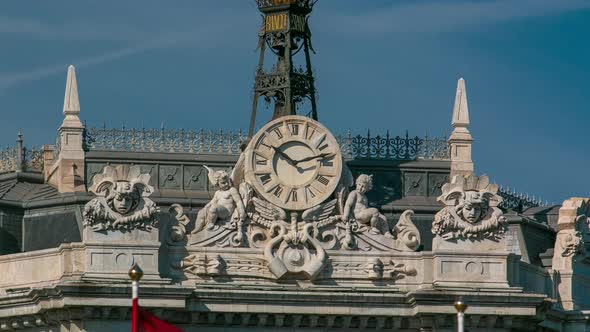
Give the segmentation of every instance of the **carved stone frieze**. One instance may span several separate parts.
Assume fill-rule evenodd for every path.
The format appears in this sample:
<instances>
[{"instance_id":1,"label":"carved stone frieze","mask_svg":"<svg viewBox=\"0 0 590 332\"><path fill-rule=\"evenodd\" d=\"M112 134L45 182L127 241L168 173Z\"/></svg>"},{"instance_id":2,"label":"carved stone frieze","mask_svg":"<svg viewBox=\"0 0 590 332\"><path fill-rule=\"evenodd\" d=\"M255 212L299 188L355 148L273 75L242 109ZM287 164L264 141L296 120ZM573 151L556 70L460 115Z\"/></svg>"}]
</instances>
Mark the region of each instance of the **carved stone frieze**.
<instances>
[{"instance_id":1,"label":"carved stone frieze","mask_svg":"<svg viewBox=\"0 0 590 332\"><path fill-rule=\"evenodd\" d=\"M184 190L205 190L207 183L207 179L206 175L207 173L205 168L200 166L184 166Z\"/></svg>"},{"instance_id":2,"label":"carved stone frieze","mask_svg":"<svg viewBox=\"0 0 590 332\"><path fill-rule=\"evenodd\" d=\"M365 266L365 271L367 274L367 278L371 280L396 280L405 278L407 276L414 276L417 274L417 270L413 267L410 267L402 263L395 263L392 259L388 265L384 265L380 258L372 257L367 260L367 264Z\"/></svg>"},{"instance_id":3,"label":"carved stone frieze","mask_svg":"<svg viewBox=\"0 0 590 332\"><path fill-rule=\"evenodd\" d=\"M149 230L156 225L158 209L155 203L148 198L153 192L153 187L149 185L150 174L141 174L139 166L120 165L116 167L105 166L102 173L93 176L93 184L88 190L98 196L85 205L83 215L85 227L90 227L93 231L116 230L127 230L138 229Z\"/></svg>"},{"instance_id":4,"label":"carved stone frieze","mask_svg":"<svg viewBox=\"0 0 590 332\"><path fill-rule=\"evenodd\" d=\"M183 259L179 264L173 267L179 268L188 273L196 275L217 276L223 274L225 269L225 264L223 260L220 255L206 255L192 254Z\"/></svg>"},{"instance_id":5,"label":"carved stone frieze","mask_svg":"<svg viewBox=\"0 0 590 332\"><path fill-rule=\"evenodd\" d=\"M159 189L180 189L181 185L181 176L180 166L174 165L159 165Z\"/></svg>"},{"instance_id":6,"label":"carved stone frieze","mask_svg":"<svg viewBox=\"0 0 590 332\"><path fill-rule=\"evenodd\" d=\"M429 180L428 185L428 196L435 197L442 195L442 188L444 184L449 182L449 178L448 174L430 173L428 179Z\"/></svg>"},{"instance_id":7,"label":"carved stone frieze","mask_svg":"<svg viewBox=\"0 0 590 332\"><path fill-rule=\"evenodd\" d=\"M442 186L442 194L437 200L446 206L436 214L432 227L432 233L446 240L461 239L481 240L485 239L498 240L504 237L506 226L506 220L498 206L502 199L497 193L498 185L490 184L487 176L479 177L472 174L467 176L459 175L453 177L452 182Z\"/></svg>"},{"instance_id":8,"label":"carved stone frieze","mask_svg":"<svg viewBox=\"0 0 590 332\"><path fill-rule=\"evenodd\" d=\"M404 191L405 196L426 196L426 185L427 187L426 173L406 172L404 175L405 190Z\"/></svg>"}]
</instances>

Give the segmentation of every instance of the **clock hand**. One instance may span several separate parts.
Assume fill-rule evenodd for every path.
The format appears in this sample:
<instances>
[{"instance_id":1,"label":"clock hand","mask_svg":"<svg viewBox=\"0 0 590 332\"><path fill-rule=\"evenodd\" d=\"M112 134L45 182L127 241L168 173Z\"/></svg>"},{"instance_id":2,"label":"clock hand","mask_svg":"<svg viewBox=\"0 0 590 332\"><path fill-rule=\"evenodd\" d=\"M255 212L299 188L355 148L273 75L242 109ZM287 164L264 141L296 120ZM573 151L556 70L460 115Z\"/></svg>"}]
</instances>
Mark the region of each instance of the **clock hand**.
<instances>
[{"instance_id":1,"label":"clock hand","mask_svg":"<svg viewBox=\"0 0 590 332\"><path fill-rule=\"evenodd\" d=\"M298 166L295 166L300 173L306 172L307 171L312 170L316 168L316 166L313 166L306 168L305 169Z\"/></svg>"},{"instance_id":2,"label":"clock hand","mask_svg":"<svg viewBox=\"0 0 590 332\"><path fill-rule=\"evenodd\" d=\"M295 165L299 164L299 163L316 159L320 159L333 155L330 153L324 153L314 156L308 157L295 161Z\"/></svg>"},{"instance_id":3,"label":"clock hand","mask_svg":"<svg viewBox=\"0 0 590 332\"><path fill-rule=\"evenodd\" d=\"M273 146L273 149L280 155L290 164L294 166L296 166L296 161L295 161L291 158L285 153L278 148Z\"/></svg>"}]
</instances>

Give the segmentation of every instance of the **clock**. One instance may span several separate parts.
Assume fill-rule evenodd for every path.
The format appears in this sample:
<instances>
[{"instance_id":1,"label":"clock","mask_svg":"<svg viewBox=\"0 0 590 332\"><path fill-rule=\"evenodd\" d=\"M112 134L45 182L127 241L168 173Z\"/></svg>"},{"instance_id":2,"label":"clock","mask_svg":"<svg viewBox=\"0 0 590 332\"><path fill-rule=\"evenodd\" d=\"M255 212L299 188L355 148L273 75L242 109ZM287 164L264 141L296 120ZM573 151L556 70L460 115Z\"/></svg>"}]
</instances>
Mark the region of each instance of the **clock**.
<instances>
[{"instance_id":1,"label":"clock","mask_svg":"<svg viewBox=\"0 0 590 332\"><path fill-rule=\"evenodd\" d=\"M255 189L258 194L271 203L288 210L305 210L320 204L332 194L339 182L342 170L342 158L339 144L330 131L318 122L306 117L297 115L279 117L265 125L251 140L245 152L245 179Z\"/></svg>"}]
</instances>

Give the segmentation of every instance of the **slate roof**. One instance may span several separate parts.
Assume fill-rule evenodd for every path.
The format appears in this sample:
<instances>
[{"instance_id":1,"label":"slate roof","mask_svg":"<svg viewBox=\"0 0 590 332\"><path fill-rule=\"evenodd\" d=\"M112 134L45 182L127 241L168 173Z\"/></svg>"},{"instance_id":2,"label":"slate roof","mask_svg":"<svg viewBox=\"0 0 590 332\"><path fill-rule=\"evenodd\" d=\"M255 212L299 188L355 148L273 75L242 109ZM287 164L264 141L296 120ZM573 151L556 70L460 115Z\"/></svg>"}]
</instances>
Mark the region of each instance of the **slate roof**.
<instances>
[{"instance_id":1,"label":"slate roof","mask_svg":"<svg viewBox=\"0 0 590 332\"><path fill-rule=\"evenodd\" d=\"M49 185L42 182L42 178L37 174L19 174L13 173L3 177L0 181L0 202L23 203L58 198L62 196L57 190Z\"/></svg>"}]
</instances>

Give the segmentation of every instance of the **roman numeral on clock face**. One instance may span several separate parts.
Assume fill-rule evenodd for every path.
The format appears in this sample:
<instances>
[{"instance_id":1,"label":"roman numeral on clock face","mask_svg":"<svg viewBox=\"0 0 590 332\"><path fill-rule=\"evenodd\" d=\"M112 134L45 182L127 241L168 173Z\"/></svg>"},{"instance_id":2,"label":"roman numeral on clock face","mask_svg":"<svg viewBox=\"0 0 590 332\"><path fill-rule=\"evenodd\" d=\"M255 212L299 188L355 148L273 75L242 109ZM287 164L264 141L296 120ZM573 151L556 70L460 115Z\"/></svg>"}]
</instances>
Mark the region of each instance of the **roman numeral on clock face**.
<instances>
[{"instance_id":1,"label":"roman numeral on clock face","mask_svg":"<svg viewBox=\"0 0 590 332\"><path fill-rule=\"evenodd\" d=\"M321 151L328 147L328 143L326 141L326 134L322 134L318 139L316 139L313 146Z\"/></svg>"},{"instance_id":2,"label":"roman numeral on clock face","mask_svg":"<svg viewBox=\"0 0 590 332\"><path fill-rule=\"evenodd\" d=\"M281 185L277 185L272 191L273 195L277 197L278 198L280 198L282 193L283 193L283 187Z\"/></svg>"},{"instance_id":3,"label":"roman numeral on clock face","mask_svg":"<svg viewBox=\"0 0 590 332\"><path fill-rule=\"evenodd\" d=\"M332 157L327 157L321 161L322 166L329 167L333 167L334 165L334 156L330 156Z\"/></svg>"},{"instance_id":4,"label":"roman numeral on clock face","mask_svg":"<svg viewBox=\"0 0 590 332\"><path fill-rule=\"evenodd\" d=\"M260 176L260 180L264 186L265 185L268 184L271 180L271 176L268 172L267 174L264 174Z\"/></svg>"},{"instance_id":5,"label":"roman numeral on clock face","mask_svg":"<svg viewBox=\"0 0 590 332\"><path fill-rule=\"evenodd\" d=\"M314 190L311 186L307 186L306 188L305 186L305 197L308 202L314 198L316 197L315 188Z\"/></svg>"},{"instance_id":6,"label":"roman numeral on clock face","mask_svg":"<svg viewBox=\"0 0 590 332\"><path fill-rule=\"evenodd\" d=\"M288 200L289 200L293 202L297 202L298 200L298 196L297 189L293 189L290 194Z\"/></svg>"},{"instance_id":7,"label":"roman numeral on clock face","mask_svg":"<svg viewBox=\"0 0 590 332\"><path fill-rule=\"evenodd\" d=\"M280 141L283 137L283 135L280 129L279 128L275 128L274 130L273 128L273 131Z\"/></svg>"},{"instance_id":8,"label":"roman numeral on clock face","mask_svg":"<svg viewBox=\"0 0 590 332\"><path fill-rule=\"evenodd\" d=\"M318 175L316 179L318 179L316 180L325 186L327 186L329 184L330 180L326 177L322 175Z\"/></svg>"},{"instance_id":9,"label":"roman numeral on clock face","mask_svg":"<svg viewBox=\"0 0 590 332\"><path fill-rule=\"evenodd\" d=\"M298 135L299 135L299 124L292 124L289 126L291 135L295 136Z\"/></svg>"}]
</instances>

